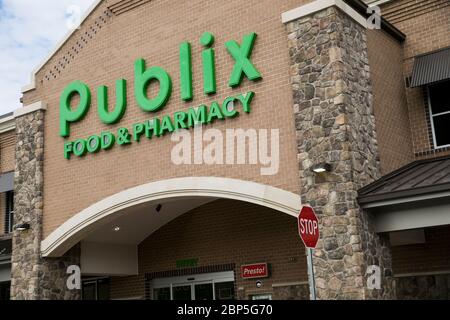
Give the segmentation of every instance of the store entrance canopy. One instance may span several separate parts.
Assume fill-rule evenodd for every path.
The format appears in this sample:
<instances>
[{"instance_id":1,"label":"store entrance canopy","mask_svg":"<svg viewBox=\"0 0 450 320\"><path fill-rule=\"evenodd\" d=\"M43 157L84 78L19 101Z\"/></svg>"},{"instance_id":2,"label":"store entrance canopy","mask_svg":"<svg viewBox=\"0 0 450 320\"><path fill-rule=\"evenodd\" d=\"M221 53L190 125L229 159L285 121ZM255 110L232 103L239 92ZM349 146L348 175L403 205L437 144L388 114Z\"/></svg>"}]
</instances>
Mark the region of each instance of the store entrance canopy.
<instances>
[{"instance_id":1,"label":"store entrance canopy","mask_svg":"<svg viewBox=\"0 0 450 320\"><path fill-rule=\"evenodd\" d=\"M429 54L419 56L415 58L414 63L411 81L411 87L417 87L434 83L445 80L450 79L450 48L446 48Z\"/></svg>"},{"instance_id":2,"label":"store entrance canopy","mask_svg":"<svg viewBox=\"0 0 450 320\"><path fill-rule=\"evenodd\" d=\"M389 232L422 228L444 225L450 225L450 155L440 158L420 160L399 169L371 184L359 190L358 200L361 207L371 212L375 221L375 228L377 232Z\"/></svg>"}]
</instances>

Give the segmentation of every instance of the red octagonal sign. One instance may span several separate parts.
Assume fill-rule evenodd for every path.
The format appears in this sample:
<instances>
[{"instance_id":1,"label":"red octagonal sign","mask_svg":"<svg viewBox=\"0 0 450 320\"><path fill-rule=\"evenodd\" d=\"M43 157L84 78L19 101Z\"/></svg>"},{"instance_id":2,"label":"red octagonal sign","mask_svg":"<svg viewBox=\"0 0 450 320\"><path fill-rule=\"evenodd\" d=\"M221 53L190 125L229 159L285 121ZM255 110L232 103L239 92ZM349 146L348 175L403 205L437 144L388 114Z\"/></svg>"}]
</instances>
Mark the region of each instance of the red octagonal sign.
<instances>
[{"instance_id":1,"label":"red octagonal sign","mask_svg":"<svg viewBox=\"0 0 450 320\"><path fill-rule=\"evenodd\" d=\"M298 224L299 232L300 236L306 247L311 248L315 248L317 244L319 237L319 228L317 216L312 208L307 206L303 206L298 217Z\"/></svg>"}]
</instances>

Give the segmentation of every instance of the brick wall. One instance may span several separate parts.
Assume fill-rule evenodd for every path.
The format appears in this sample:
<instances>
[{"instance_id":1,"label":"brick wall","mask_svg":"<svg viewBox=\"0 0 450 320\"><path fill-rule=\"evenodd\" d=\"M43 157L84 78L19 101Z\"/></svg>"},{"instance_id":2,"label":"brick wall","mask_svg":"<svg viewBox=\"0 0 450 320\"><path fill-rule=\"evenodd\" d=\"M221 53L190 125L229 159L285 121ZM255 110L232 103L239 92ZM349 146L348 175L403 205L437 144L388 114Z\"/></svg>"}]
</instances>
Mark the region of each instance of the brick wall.
<instances>
[{"instance_id":1,"label":"brick wall","mask_svg":"<svg viewBox=\"0 0 450 320\"><path fill-rule=\"evenodd\" d=\"M399 246L392 247L393 270L395 275L412 273L435 272L450 271L450 226L440 226L442 227L429 228L425 229L425 233L426 243L422 244Z\"/></svg>"},{"instance_id":2,"label":"brick wall","mask_svg":"<svg viewBox=\"0 0 450 320\"><path fill-rule=\"evenodd\" d=\"M413 160L413 154L410 125L403 78L402 61L403 57L402 44L381 30L368 30L367 35L367 40L373 95L373 104L378 142L378 147L380 159L381 173L384 175L407 164Z\"/></svg>"},{"instance_id":3,"label":"brick wall","mask_svg":"<svg viewBox=\"0 0 450 320\"><path fill-rule=\"evenodd\" d=\"M10 131L5 133L0 134L0 172L4 173L7 172L14 171L15 167L15 131Z\"/></svg>"},{"instance_id":4,"label":"brick wall","mask_svg":"<svg viewBox=\"0 0 450 320\"><path fill-rule=\"evenodd\" d=\"M244 297L259 292L273 292L272 285L307 282L306 260L304 247L298 235L296 219L270 209L242 202L226 200L219 200L200 207L187 213L166 225L142 242L139 246L139 277L112 278L111 285L111 299L144 296L144 273L176 270L176 261L182 259L199 258L198 266L210 266L234 263L236 267L236 287L245 289L237 291L238 295ZM240 265L267 261L270 265L271 277L263 280L264 287L256 290L255 280L242 280L239 274ZM278 287L273 298L293 298L286 296L286 292Z\"/></svg>"},{"instance_id":5,"label":"brick wall","mask_svg":"<svg viewBox=\"0 0 450 320\"><path fill-rule=\"evenodd\" d=\"M145 278L143 274L135 277L115 277L111 278L110 287L110 299L114 300L125 299L138 298L143 299L145 296Z\"/></svg>"},{"instance_id":6,"label":"brick wall","mask_svg":"<svg viewBox=\"0 0 450 320\"><path fill-rule=\"evenodd\" d=\"M450 46L450 30L448 21L450 21L450 2L446 0L397 0L388 3L382 6L382 15L391 22L407 36L404 44L403 65L403 69L404 79L411 76L414 59L415 56L448 47ZM413 143L413 148L416 158L426 158L446 155L450 154L450 150L434 150L430 136L431 129L429 119L427 116L427 98L422 88L409 88L406 90Z\"/></svg>"},{"instance_id":7,"label":"brick wall","mask_svg":"<svg viewBox=\"0 0 450 320\"><path fill-rule=\"evenodd\" d=\"M442 48L450 46L450 31L448 27L448 20L450 16L450 3L446 0L397 0L388 3L381 8L382 16L392 23L407 36L404 48L404 55L405 59L410 59L417 55L425 53Z\"/></svg>"}]
</instances>

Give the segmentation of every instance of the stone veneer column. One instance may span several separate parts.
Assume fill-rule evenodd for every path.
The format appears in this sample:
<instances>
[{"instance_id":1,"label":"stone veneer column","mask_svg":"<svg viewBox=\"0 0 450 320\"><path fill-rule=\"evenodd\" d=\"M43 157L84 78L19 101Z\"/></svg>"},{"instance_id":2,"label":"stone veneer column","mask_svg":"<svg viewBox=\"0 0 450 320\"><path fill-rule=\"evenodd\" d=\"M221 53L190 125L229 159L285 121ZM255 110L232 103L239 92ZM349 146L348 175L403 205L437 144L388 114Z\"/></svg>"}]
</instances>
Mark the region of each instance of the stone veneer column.
<instances>
[{"instance_id":1,"label":"stone veneer column","mask_svg":"<svg viewBox=\"0 0 450 320\"><path fill-rule=\"evenodd\" d=\"M15 225L23 223L30 223L30 229L25 231L14 231L13 236L12 268L11 277L11 300L59 299L80 299L80 290L74 291L67 290L66 282L68 276L66 272L68 266L74 264L79 265L79 247L72 249L65 257L48 259L41 257L40 248L42 237L43 200L43 170L44 148L44 110L37 110L16 116L16 147L15 190Z\"/></svg>"},{"instance_id":2,"label":"stone veneer column","mask_svg":"<svg viewBox=\"0 0 450 320\"><path fill-rule=\"evenodd\" d=\"M380 177L375 129L365 28L337 7L329 7L287 23L289 50L291 61L291 77L294 95L294 106L302 200L302 204L310 204L319 215L321 236L318 247L314 252L314 265L317 299L350 299L393 298L390 250L386 239L374 232L370 216L359 207L357 201L357 190ZM370 265L380 265L382 275L381 290L367 290L366 268ZM312 173L311 166L324 162L333 165L330 172L322 174Z\"/></svg>"}]
</instances>

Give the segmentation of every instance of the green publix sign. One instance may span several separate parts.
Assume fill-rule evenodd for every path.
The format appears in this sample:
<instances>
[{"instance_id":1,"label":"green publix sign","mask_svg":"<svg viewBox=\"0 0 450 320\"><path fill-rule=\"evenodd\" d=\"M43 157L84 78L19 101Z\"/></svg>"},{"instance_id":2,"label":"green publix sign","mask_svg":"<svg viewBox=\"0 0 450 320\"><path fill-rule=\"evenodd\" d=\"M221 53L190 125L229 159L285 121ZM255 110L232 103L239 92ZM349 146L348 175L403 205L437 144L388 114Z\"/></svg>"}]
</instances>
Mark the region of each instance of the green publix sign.
<instances>
[{"instance_id":1,"label":"green publix sign","mask_svg":"<svg viewBox=\"0 0 450 320\"><path fill-rule=\"evenodd\" d=\"M72 155L79 157L92 153L110 149L116 144L125 145L140 141L143 137L150 139L154 137L160 137L178 130L191 128L198 124L203 125L227 118L234 118L240 114L234 107L236 103L240 103L245 114L251 112L250 104L254 96L254 92L227 97L221 104L214 102L209 106L202 105L159 118L155 118L139 123L133 124L132 129L124 128L119 128L116 133L107 132L70 142L64 142L64 155L66 159L70 159ZM155 112L160 110L167 104L172 92L172 81L170 76L163 68L155 66L146 69L146 62L142 59L138 59L135 63L134 93L137 104L141 109L147 112ZM70 124L82 120L89 110L91 103L91 92L88 86L79 80L68 85L63 91L60 97L60 136L66 138L70 136ZM263 78L251 60L251 56L257 35L251 33L244 36L240 45L234 40L225 43L225 47L235 62L228 85L233 88L238 87L241 83L244 76L253 81ZM116 80L116 103L114 108L111 112L108 107L107 86L100 86L97 90L97 108L99 119L105 124L111 125L119 122L124 115L127 107L127 83L125 79ZM206 31L200 38L201 45L205 47L202 53L203 75L203 86L205 95L211 95L216 93L215 57L215 50L211 47L214 43L214 36ZM181 98L188 103L193 98L191 46L189 42L182 42L179 49L180 63L180 82ZM147 98L147 88L151 81L159 81L159 93L153 98ZM79 95L79 105L71 109L71 100L75 95Z\"/></svg>"}]
</instances>

